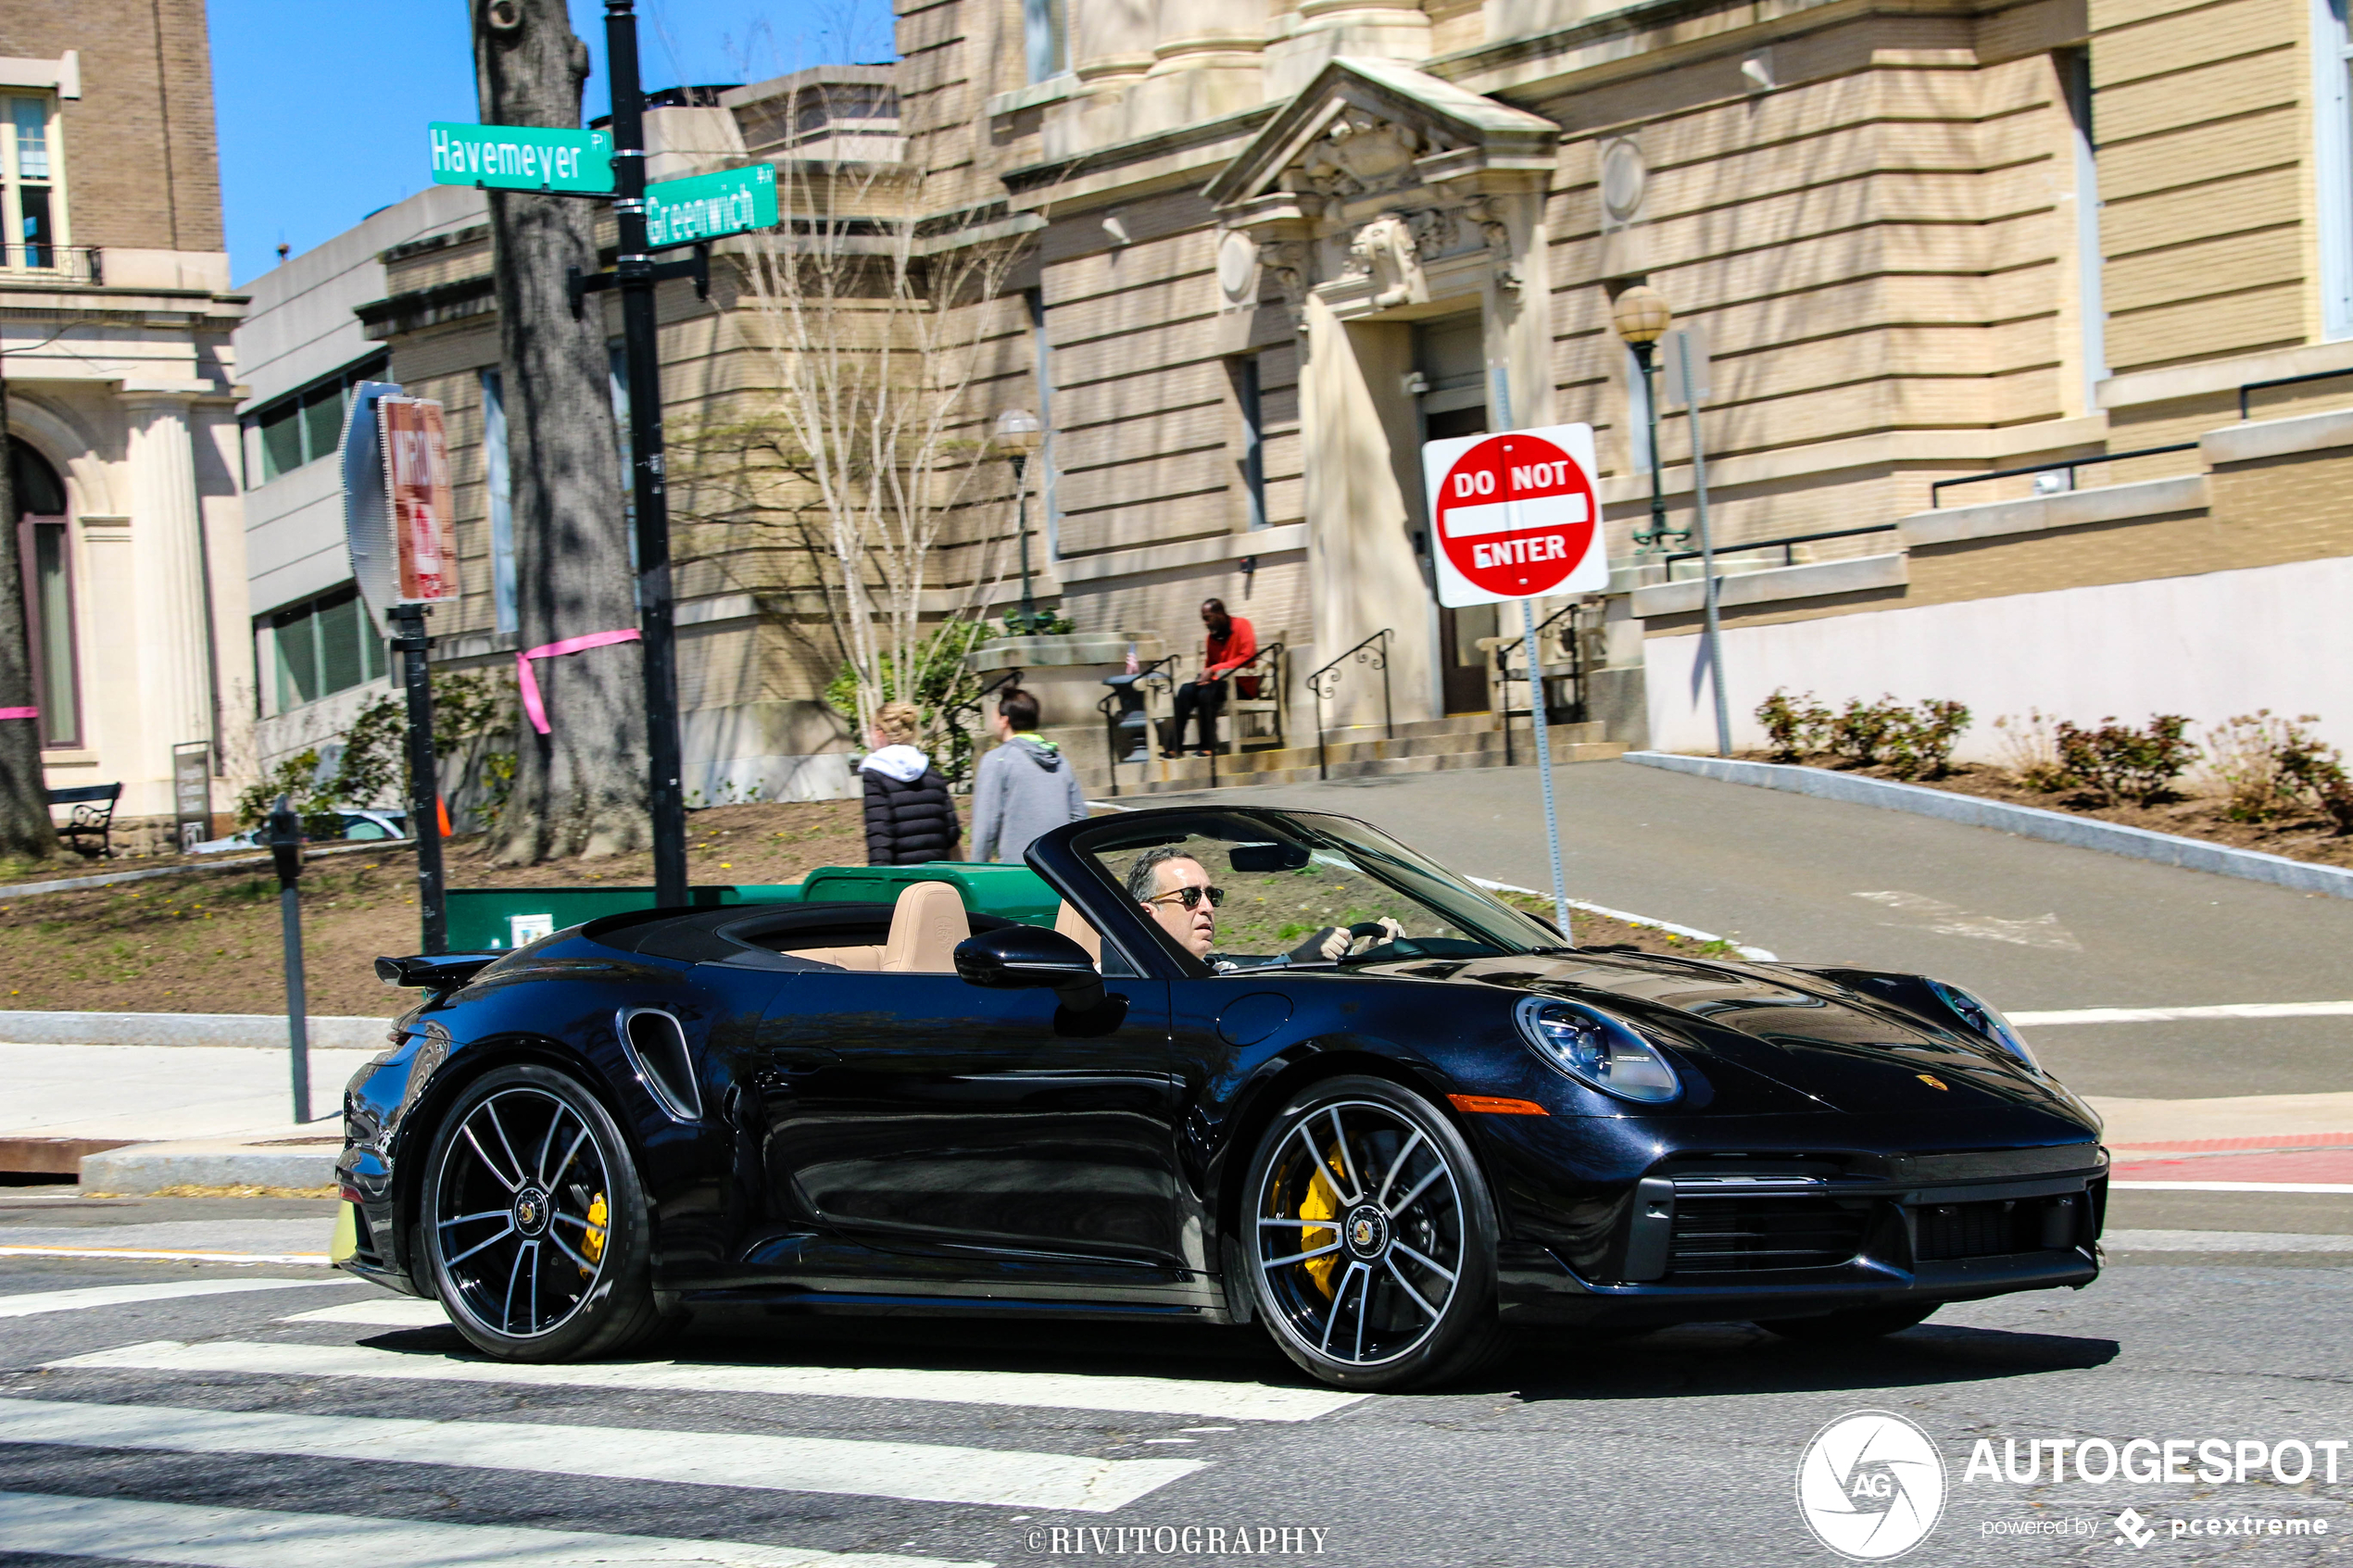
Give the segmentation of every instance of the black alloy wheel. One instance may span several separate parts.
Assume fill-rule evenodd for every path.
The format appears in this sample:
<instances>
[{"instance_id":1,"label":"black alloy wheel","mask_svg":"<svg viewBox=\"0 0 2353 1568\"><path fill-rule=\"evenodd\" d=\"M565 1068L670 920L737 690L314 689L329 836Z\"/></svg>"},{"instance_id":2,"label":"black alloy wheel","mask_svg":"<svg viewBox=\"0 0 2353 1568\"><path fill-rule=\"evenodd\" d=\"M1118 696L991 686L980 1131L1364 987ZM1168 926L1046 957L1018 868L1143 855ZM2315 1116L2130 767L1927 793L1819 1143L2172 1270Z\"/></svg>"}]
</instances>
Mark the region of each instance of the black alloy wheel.
<instances>
[{"instance_id":1,"label":"black alloy wheel","mask_svg":"<svg viewBox=\"0 0 2353 1568\"><path fill-rule=\"evenodd\" d=\"M1842 1342L1889 1336L1915 1326L1931 1315L1943 1302L1847 1309L1815 1317L1764 1322L1758 1325L1780 1336L1809 1343Z\"/></svg>"},{"instance_id":2,"label":"black alloy wheel","mask_svg":"<svg viewBox=\"0 0 2353 1568\"><path fill-rule=\"evenodd\" d=\"M625 1349L662 1326L650 1286L650 1227L646 1198L620 1131L599 1101L571 1077L547 1067L521 1064L494 1070L469 1085L443 1118L431 1151L423 1186L422 1234L434 1289L458 1329L485 1355L516 1361L559 1361Z\"/></svg>"},{"instance_id":3,"label":"black alloy wheel","mask_svg":"<svg viewBox=\"0 0 2353 1568\"><path fill-rule=\"evenodd\" d=\"M1386 1079L1346 1075L1306 1085L1265 1128L1248 1178L1250 1232L1242 1239L1256 1311L1285 1354L1315 1378L1333 1386L1367 1390L1397 1389L1462 1375L1485 1361L1500 1342L1495 1294L1496 1220L1487 1184L1457 1127L1423 1098Z\"/></svg>"}]
</instances>

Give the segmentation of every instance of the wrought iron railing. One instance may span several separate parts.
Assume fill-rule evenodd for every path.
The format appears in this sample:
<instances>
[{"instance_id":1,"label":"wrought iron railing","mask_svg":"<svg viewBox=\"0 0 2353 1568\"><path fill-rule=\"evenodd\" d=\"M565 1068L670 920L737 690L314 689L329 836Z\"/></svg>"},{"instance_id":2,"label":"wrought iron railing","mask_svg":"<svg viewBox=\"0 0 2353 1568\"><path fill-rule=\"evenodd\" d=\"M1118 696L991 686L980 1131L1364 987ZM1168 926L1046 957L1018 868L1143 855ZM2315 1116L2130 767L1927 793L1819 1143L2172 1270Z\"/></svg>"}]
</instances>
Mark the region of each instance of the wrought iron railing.
<instances>
[{"instance_id":1,"label":"wrought iron railing","mask_svg":"<svg viewBox=\"0 0 2353 1568\"><path fill-rule=\"evenodd\" d=\"M2068 473L2070 489L2073 489L2075 470L2083 467L2196 449L2198 443L2192 441L2117 453L2107 453L1964 476L1931 483L1931 508L1940 508L1942 490L1951 486L2063 470Z\"/></svg>"},{"instance_id":2,"label":"wrought iron railing","mask_svg":"<svg viewBox=\"0 0 2353 1568\"><path fill-rule=\"evenodd\" d=\"M951 734L950 759L959 753L969 758L972 752L967 727L962 721L965 714L976 719L984 712L987 699L1000 691L1018 685L1024 671L1020 667L1013 667L985 680L972 696L941 710L940 726Z\"/></svg>"},{"instance_id":3,"label":"wrought iron railing","mask_svg":"<svg viewBox=\"0 0 2353 1568\"><path fill-rule=\"evenodd\" d=\"M1543 689L1541 654L1542 634L1564 618L1572 618L1570 633L1564 639L1571 668L1569 678L1575 694L1567 721L1581 721L1584 717L1583 647L1573 619L1586 606L1573 600L1537 624L1534 634L1537 640L1523 670L1516 674L1509 664L1512 653L1529 640L1526 634L1496 645L1495 653L1498 677L1500 718L1504 737L1504 764L1509 767L1515 762L1512 719L1524 712L1533 717L1533 704L1541 699ZM1516 679L1529 685L1530 708L1517 710L1509 705L1509 685Z\"/></svg>"},{"instance_id":4,"label":"wrought iron railing","mask_svg":"<svg viewBox=\"0 0 2353 1568\"><path fill-rule=\"evenodd\" d=\"M1386 738L1394 739L1393 713L1388 663L1393 630L1384 627L1310 674L1304 682L1315 696L1316 709L1318 769L1319 781L1327 777L1325 703L1336 693L1348 665L1352 663L1380 673L1384 712L1384 727Z\"/></svg>"},{"instance_id":5,"label":"wrought iron railing","mask_svg":"<svg viewBox=\"0 0 2353 1568\"><path fill-rule=\"evenodd\" d=\"M1794 565L1793 546L1802 544L1895 531L1896 523L1884 523L1838 530L1818 532L1756 541L1747 541L1719 545L1713 551L1719 559L1726 556L1776 548L1783 552L1785 565ZM1673 567L1679 562L1702 559L1702 551L1691 550L1672 553L1662 558L1672 581Z\"/></svg>"},{"instance_id":6,"label":"wrought iron railing","mask_svg":"<svg viewBox=\"0 0 2353 1568\"><path fill-rule=\"evenodd\" d=\"M2311 372L2291 376L2257 381L2242 384L2238 390L2238 414L2241 423L2249 420L2249 396L2254 391L2353 376L2353 368Z\"/></svg>"},{"instance_id":7,"label":"wrought iron railing","mask_svg":"<svg viewBox=\"0 0 2353 1568\"><path fill-rule=\"evenodd\" d=\"M33 245L0 245L0 277L17 280L98 284L104 281L99 247Z\"/></svg>"},{"instance_id":8,"label":"wrought iron railing","mask_svg":"<svg viewBox=\"0 0 2353 1568\"><path fill-rule=\"evenodd\" d=\"M1158 659L1140 662L1137 673L1106 678L1106 684L1118 683L1096 705L1105 722L1107 765L1112 796L1116 798L1120 793L1118 771L1123 762L1136 762L1142 770L1139 783L1149 778L1149 765L1155 742L1144 695L1156 684L1163 691L1173 691L1175 678L1169 668L1180 657L1173 654Z\"/></svg>"}]
</instances>

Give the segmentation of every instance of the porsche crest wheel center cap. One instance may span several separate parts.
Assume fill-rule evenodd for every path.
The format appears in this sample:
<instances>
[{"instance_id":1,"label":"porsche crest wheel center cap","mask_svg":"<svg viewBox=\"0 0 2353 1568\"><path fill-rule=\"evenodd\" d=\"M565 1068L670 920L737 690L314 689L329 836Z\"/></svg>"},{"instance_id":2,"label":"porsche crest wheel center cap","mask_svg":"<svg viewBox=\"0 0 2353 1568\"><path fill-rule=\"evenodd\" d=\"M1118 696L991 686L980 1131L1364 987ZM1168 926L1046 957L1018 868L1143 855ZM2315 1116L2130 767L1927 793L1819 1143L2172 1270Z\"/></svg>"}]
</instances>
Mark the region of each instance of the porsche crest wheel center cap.
<instances>
[{"instance_id":1,"label":"porsche crest wheel center cap","mask_svg":"<svg viewBox=\"0 0 2353 1568\"><path fill-rule=\"evenodd\" d=\"M515 1197L512 1207L512 1217L516 1229L526 1236L536 1236L546 1229L549 1215L549 1204L547 1195L535 1187L525 1185Z\"/></svg>"},{"instance_id":2,"label":"porsche crest wheel center cap","mask_svg":"<svg viewBox=\"0 0 2353 1568\"><path fill-rule=\"evenodd\" d=\"M1390 1221L1385 1211L1377 1205L1366 1204L1352 1210L1344 1223L1343 1236L1346 1246L1352 1255L1361 1260L1376 1260L1386 1252L1390 1239Z\"/></svg>"}]
</instances>

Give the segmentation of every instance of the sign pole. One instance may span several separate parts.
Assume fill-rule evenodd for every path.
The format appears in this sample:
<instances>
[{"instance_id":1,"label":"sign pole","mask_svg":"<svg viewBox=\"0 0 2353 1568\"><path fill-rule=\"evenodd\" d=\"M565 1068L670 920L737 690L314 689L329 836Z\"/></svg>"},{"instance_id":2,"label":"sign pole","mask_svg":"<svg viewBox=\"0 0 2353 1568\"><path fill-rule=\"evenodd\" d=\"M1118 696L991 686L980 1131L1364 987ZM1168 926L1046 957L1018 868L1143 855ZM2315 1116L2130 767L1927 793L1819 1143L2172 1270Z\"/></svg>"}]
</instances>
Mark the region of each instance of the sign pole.
<instances>
[{"instance_id":1,"label":"sign pole","mask_svg":"<svg viewBox=\"0 0 2353 1568\"><path fill-rule=\"evenodd\" d=\"M408 726L409 821L416 853L422 949L430 956L447 952L443 839L440 831L436 758L433 736L432 696L423 605L407 602L395 607L392 613L399 633L391 645L402 658Z\"/></svg>"},{"instance_id":2,"label":"sign pole","mask_svg":"<svg viewBox=\"0 0 2353 1568\"><path fill-rule=\"evenodd\" d=\"M1553 754L1550 746L1547 705L1537 643L1532 597L1520 598L1523 626L1522 652L1527 662L1533 735L1538 757L1557 930L1565 940L1572 940L1555 800ZM1504 431L1513 428L1507 368L1498 365L1492 371L1496 420Z\"/></svg>"},{"instance_id":3,"label":"sign pole","mask_svg":"<svg viewBox=\"0 0 2353 1568\"><path fill-rule=\"evenodd\" d=\"M650 811L657 906L681 908L688 899L681 740L677 710L674 629L655 306L657 270L648 242L642 94L633 0L607 0L608 68L610 74L618 242L615 279L620 291L628 382L646 715L648 727Z\"/></svg>"},{"instance_id":4,"label":"sign pole","mask_svg":"<svg viewBox=\"0 0 2353 1568\"><path fill-rule=\"evenodd\" d=\"M298 1125L311 1121L307 1035L307 1000L298 886L303 860L301 826L286 797L281 795L268 821L274 869L281 884L282 931L289 1033L293 1120Z\"/></svg>"},{"instance_id":5,"label":"sign pole","mask_svg":"<svg viewBox=\"0 0 2353 1568\"><path fill-rule=\"evenodd\" d=\"M1712 538L1707 512L1706 487L1698 390L1692 379L1690 333L1686 331L1674 334L1688 401L1686 405L1691 434L1696 521L1702 551L1706 647L1714 698L1719 757L1730 756L1728 698L1724 680L1718 614L1718 587L1713 561Z\"/></svg>"}]
</instances>

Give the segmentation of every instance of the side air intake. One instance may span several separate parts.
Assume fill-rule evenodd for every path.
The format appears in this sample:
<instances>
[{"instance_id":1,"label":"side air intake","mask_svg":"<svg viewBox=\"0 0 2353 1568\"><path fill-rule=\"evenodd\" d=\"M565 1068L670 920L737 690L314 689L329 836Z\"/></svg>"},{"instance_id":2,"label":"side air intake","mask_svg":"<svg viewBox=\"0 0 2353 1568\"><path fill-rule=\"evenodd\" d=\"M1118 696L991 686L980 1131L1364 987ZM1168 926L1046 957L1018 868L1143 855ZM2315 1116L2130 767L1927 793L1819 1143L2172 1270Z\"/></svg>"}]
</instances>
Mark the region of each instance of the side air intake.
<instances>
[{"instance_id":1,"label":"side air intake","mask_svg":"<svg viewBox=\"0 0 2353 1568\"><path fill-rule=\"evenodd\" d=\"M636 1076L670 1117L680 1122L700 1121L702 1110L691 1055L680 1022L669 1012L651 1009L626 1009L618 1014L617 1026L623 1049Z\"/></svg>"}]
</instances>

